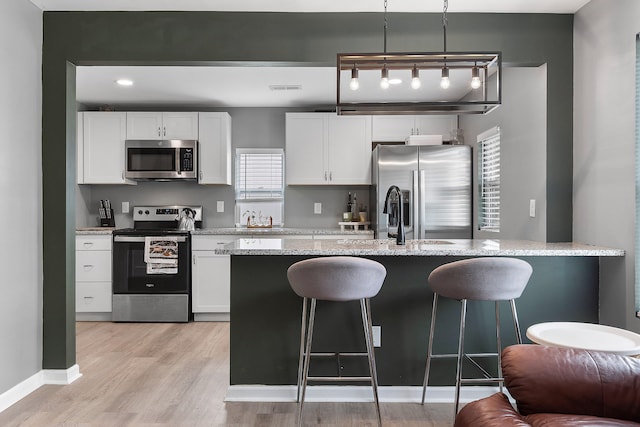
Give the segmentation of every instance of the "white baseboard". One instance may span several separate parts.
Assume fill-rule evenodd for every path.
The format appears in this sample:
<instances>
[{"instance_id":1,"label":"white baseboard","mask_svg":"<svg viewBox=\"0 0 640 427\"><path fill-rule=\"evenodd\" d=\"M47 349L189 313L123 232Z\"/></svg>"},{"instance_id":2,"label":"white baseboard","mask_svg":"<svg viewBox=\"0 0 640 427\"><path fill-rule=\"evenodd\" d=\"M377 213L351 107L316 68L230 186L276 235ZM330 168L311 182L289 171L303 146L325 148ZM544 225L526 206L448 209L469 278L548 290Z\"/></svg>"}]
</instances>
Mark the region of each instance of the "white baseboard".
<instances>
[{"instance_id":1,"label":"white baseboard","mask_svg":"<svg viewBox=\"0 0 640 427\"><path fill-rule=\"evenodd\" d=\"M76 364L65 370L58 370L46 369L41 371L43 374L43 383L45 384L66 385L70 384L82 376L79 369L79 365Z\"/></svg>"},{"instance_id":2,"label":"white baseboard","mask_svg":"<svg viewBox=\"0 0 640 427\"><path fill-rule=\"evenodd\" d=\"M252 402L292 402L296 401L297 386L237 385L233 385L228 388L225 401ZM322 402L367 402L373 400L371 386L307 386L305 401ZM422 386L382 386L378 388L380 402L411 403L421 403L422 391ZM455 386L443 386L441 387L427 387L426 402L431 403L454 403ZM499 391L499 387L477 386L466 386L461 388L460 402L465 403L486 397Z\"/></svg>"},{"instance_id":3,"label":"white baseboard","mask_svg":"<svg viewBox=\"0 0 640 427\"><path fill-rule=\"evenodd\" d=\"M77 364L65 370L54 370L50 369L42 370L33 375L0 395L0 413L45 384L67 385L71 383L82 376L79 370L79 366Z\"/></svg>"},{"instance_id":4,"label":"white baseboard","mask_svg":"<svg viewBox=\"0 0 640 427\"><path fill-rule=\"evenodd\" d=\"M228 322L230 319L230 313L194 313L194 321L218 322Z\"/></svg>"}]
</instances>

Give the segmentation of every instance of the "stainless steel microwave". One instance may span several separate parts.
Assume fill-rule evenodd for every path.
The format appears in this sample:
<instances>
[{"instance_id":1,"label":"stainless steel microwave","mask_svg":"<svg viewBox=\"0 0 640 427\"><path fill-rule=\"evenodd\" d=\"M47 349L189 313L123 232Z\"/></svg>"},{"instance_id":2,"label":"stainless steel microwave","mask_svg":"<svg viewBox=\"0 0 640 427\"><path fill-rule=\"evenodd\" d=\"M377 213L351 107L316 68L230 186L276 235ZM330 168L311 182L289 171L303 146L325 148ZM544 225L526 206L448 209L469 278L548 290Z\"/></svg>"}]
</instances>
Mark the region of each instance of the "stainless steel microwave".
<instances>
[{"instance_id":1,"label":"stainless steel microwave","mask_svg":"<svg viewBox=\"0 0 640 427\"><path fill-rule=\"evenodd\" d=\"M126 169L125 178L139 180L197 180L198 141L194 140L125 140Z\"/></svg>"}]
</instances>

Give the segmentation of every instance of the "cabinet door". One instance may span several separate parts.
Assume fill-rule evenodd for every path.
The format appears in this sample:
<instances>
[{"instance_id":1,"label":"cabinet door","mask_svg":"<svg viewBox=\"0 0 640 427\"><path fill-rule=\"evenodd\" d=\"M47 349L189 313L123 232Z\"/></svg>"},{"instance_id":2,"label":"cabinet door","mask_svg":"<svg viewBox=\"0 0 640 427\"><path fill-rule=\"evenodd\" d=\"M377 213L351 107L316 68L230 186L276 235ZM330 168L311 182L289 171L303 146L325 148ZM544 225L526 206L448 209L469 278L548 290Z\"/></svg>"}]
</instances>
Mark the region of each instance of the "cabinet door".
<instances>
[{"instance_id":1,"label":"cabinet door","mask_svg":"<svg viewBox=\"0 0 640 427\"><path fill-rule=\"evenodd\" d=\"M163 120L162 113L158 112L126 112L127 120L127 124L126 139L139 140L155 140L163 138L162 133Z\"/></svg>"},{"instance_id":2,"label":"cabinet door","mask_svg":"<svg viewBox=\"0 0 640 427\"><path fill-rule=\"evenodd\" d=\"M201 184L223 184L232 185L231 170L231 118L228 113L204 112L199 114L198 120L199 134L199 171L198 182Z\"/></svg>"},{"instance_id":3,"label":"cabinet door","mask_svg":"<svg viewBox=\"0 0 640 427\"><path fill-rule=\"evenodd\" d=\"M192 309L194 313L230 313L230 255L217 255L212 251L198 251L192 251L192 290L193 294Z\"/></svg>"},{"instance_id":4,"label":"cabinet door","mask_svg":"<svg viewBox=\"0 0 640 427\"><path fill-rule=\"evenodd\" d=\"M328 154L329 184L336 185L371 185L371 118L367 116L344 116L330 115L328 121Z\"/></svg>"},{"instance_id":5,"label":"cabinet door","mask_svg":"<svg viewBox=\"0 0 640 427\"><path fill-rule=\"evenodd\" d=\"M83 160L84 155L83 151L84 125L83 121L84 119L84 113L78 111L76 122L77 129L76 136L76 147L77 151L76 156L76 184L84 184L84 164Z\"/></svg>"},{"instance_id":6,"label":"cabinet door","mask_svg":"<svg viewBox=\"0 0 640 427\"><path fill-rule=\"evenodd\" d=\"M328 183L329 173L326 167L327 157L327 113L286 113L286 180L288 185L315 185Z\"/></svg>"},{"instance_id":7,"label":"cabinet door","mask_svg":"<svg viewBox=\"0 0 640 427\"><path fill-rule=\"evenodd\" d=\"M372 140L378 142L404 142L407 137L412 134L414 126L414 116L400 116L402 115L393 116L377 115L372 117Z\"/></svg>"},{"instance_id":8,"label":"cabinet door","mask_svg":"<svg viewBox=\"0 0 640 427\"><path fill-rule=\"evenodd\" d=\"M421 135L442 135L444 141L449 141L451 138L451 131L457 128L458 124L458 119L456 115L434 115L430 116L428 115L415 116L414 129L415 130L414 134Z\"/></svg>"},{"instance_id":9,"label":"cabinet door","mask_svg":"<svg viewBox=\"0 0 640 427\"><path fill-rule=\"evenodd\" d=\"M124 142L126 138L126 112L84 112L83 154L84 184L120 184L125 183L136 184L124 178L125 160L125 153Z\"/></svg>"},{"instance_id":10,"label":"cabinet door","mask_svg":"<svg viewBox=\"0 0 640 427\"><path fill-rule=\"evenodd\" d=\"M162 139L173 139L198 140L198 112L166 112L162 114Z\"/></svg>"}]
</instances>

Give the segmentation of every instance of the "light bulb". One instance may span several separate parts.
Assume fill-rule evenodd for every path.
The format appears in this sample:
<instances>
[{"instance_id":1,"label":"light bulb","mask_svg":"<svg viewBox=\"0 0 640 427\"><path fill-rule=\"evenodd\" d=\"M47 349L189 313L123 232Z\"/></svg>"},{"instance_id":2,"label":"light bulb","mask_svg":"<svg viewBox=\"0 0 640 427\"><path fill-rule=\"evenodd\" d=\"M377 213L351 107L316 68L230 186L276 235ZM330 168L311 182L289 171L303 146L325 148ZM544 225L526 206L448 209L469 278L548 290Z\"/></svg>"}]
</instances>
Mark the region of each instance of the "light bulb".
<instances>
[{"instance_id":1,"label":"light bulb","mask_svg":"<svg viewBox=\"0 0 640 427\"><path fill-rule=\"evenodd\" d=\"M411 85L412 89L419 89L421 86L421 82L419 76L419 71L415 65L412 71L412 76Z\"/></svg>"},{"instance_id":2,"label":"light bulb","mask_svg":"<svg viewBox=\"0 0 640 427\"><path fill-rule=\"evenodd\" d=\"M389 87L388 68L384 65L381 72L381 76L380 87L383 89L388 89Z\"/></svg>"},{"instance_id":3,"label":"light bulb","mask_svg":"<svg viewBox=\"0 0 640 427\"><path fill-rule=\"evenodd\" d=\"M472 69L472 73L471 86L472 89L476 89L480 88L482 83L481 82L479 75L479 71L477 67L475 65Z\"/></svg>"},{"instance_id":4,"label":"light bulb","mask_svg":"<svg viewBox=\"0 0 640 427\"><path fill-rule=\"evenodd\" d=\"M450 87L449 72L449 68L445 66L445 67L442 68L442 77L440 83L441 88L443 89L447 89Z\"/></svg>"},{"instance_id":5,"label":"light bulb","mask_svg":"<svg viewBox=\"0 0 640 427\"><path fill-rule=\"evenodd\" d=\"M349 86L351 90L358 90L359 86L358 73L358 69L354 66L351 73L351 80Z\"/></svg>"}]
</instances>

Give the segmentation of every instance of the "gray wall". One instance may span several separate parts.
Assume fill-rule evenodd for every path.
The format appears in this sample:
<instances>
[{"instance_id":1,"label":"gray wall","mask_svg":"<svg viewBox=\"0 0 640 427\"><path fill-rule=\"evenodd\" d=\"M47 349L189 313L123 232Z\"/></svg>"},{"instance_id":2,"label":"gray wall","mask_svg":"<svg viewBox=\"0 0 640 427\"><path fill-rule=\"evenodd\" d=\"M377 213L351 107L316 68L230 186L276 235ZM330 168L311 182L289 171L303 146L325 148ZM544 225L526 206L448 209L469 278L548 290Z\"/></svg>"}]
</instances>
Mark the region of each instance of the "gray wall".
<instances>
[{"instance_id":1,"label":"gray wall","mask_svg":"<svg viewBox=\"0 0 640 427\"><path fill-rule=\"evenodd\" d=\"M601 322L640 332L640 321L634 315L635 241L635 177L636 125L635 88L636 35L640 30L640 3L636 0L621 0L614 2L603 0L592 0L576 14L574 30L574 197L573 230L575 241L622 248L627 252L624 260L603 262L600 300Z\"/></svg>"},{"instance_id":2,"label":"gray wall","mask_svg":"<svg viewBox=\"0 0 640 427\"><path fill-rule=\"evenodd\" d=\"M42 231L41 148L41 73L42 25L41 12L30 2L22 0L3 0L0 4L0 51L4 60L0 69L0 159L0 222L4 225L3 236L3 252L0 258L0 268L2 272L0 306L0 394L40 371L42 352Z\"/></svg>"},{"instance_id":3,"label":"gray wall","mask_svg":"<svg viewBox=\"0 0 640 427\"><path fill-rule=\"evenodd\" d=\"M498 125L501 130L501 227L500 232L479 231L477 225L477 178L474 193L474 236L478 238L503 239L523 239L546 241L546 220L547 216L546 195L547 174L546 165L547 148L546 128L547 76L545 65L539 67L523 68L504 67L503 72L503 105L487 115L479 116L460 116L460 127L464 130L465 144L474 146L474 170L477 170L477 135ZM536 199L536 214L534 218L529 217L529 199Z\"/></svg>"},{"instance_id":4,"label":"gray wall","mask_svg":"<svg viewBox=\"0 0 640 427\"><path fill-rule=\"evenodd\" d=\"M76 222L79 227L98 225L97 208L100 199L109 199L114 207L117 228L133 226L132 213L121 214L121 202L128 201L130 205L193 204L202 205L205 213L203 227L233 227L235 223L234 216L234 186L218 185L201 185L191 182L141 182L134 186L122 185L79 185L76 194ZM285 226L297 228L337 228L346 204L348 191L357 192L359 204L368 204L368 186L288 186L285 193ZM230 113L232 120L232 148L285 148L285 113L289 111L300 111L300 109L284 108L229 108L223 110ZM216 203L220 200L225 202L225 213L216 213ZM313 214L313 205L316 201L322 203L322 214ZM127 110L127 106L118 106L119 111ZM200 108L194 111L204 111Z\"/></svg>"}]
</instances>

